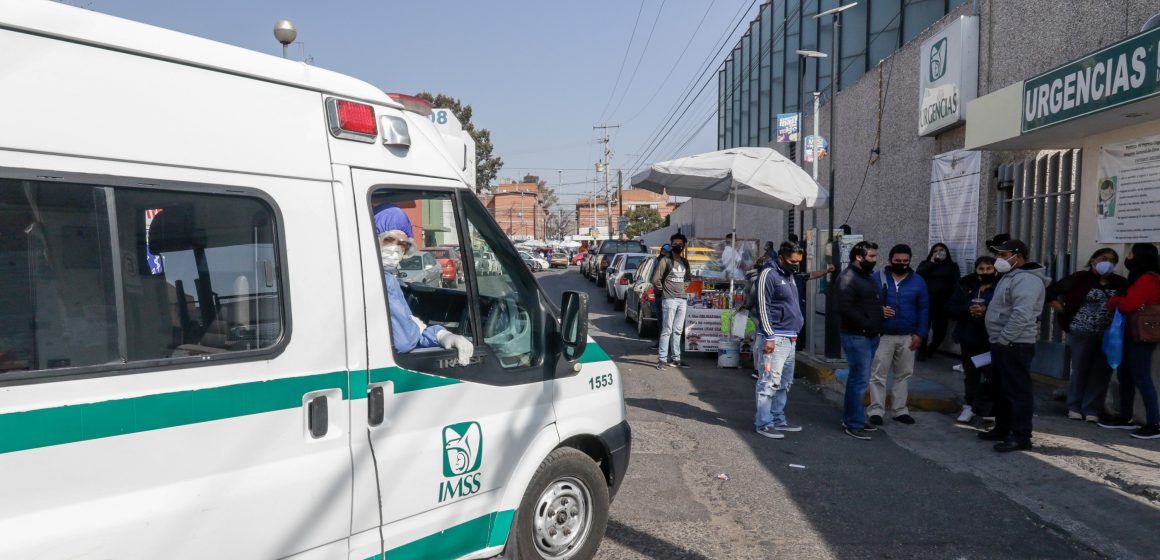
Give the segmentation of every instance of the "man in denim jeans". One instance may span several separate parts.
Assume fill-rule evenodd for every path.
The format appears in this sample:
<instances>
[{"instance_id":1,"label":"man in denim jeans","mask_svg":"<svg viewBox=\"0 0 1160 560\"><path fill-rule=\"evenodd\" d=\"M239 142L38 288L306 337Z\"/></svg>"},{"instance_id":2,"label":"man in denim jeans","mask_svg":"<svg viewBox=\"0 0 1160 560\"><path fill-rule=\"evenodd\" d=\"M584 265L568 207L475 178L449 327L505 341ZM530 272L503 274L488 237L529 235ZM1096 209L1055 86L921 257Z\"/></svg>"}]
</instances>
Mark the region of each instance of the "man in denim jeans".
<instances>
[{"instance_id":1,"label":"man in denim jeans","mask_svg":"<svg viewBox=\"0 0 1160 560\"><path fill-rule=\"evenodd\" d=\"M757 294L756 310L757 322L755 349L758 354L759 379L756 384L756 406L755 429L758 434L775 439L785 438L783 432L799 432L802 427L789 423L784 413L790 387L793 381L796 338L804 322L798 302L798 294L794 277L803 258L803 250L797 246L790 245L779 248L777 258L764 268L756 278Z\"/></svg>"},{"instance_id":2,"label":"man in denim jeans","mask_svg":"<svg viewBox=\"0 0 1160 560\"><path fill-rule=\"evenodd\" d=\"M662 309L657 369L662 369L667 365L689 367L687 363L681 360L681 338L683 331L687 304L686 293L691 279L690 266L684 255L686 239L684 235L678 233L671 236L670 243L661 249L670 252L670 256L659 259L652 279L655 291L662 294ZM671 345L672 363L668 362Z\"/></svg>"},{"instance_id":3,"label":"man in denim jeans","mask_svg":"<svg viewBox=\"0 0 1160 560\"><path fill-rule=\"evenodd\" d=\"M877 349L885 313L878 288L870 277L877 260L877 244L864 241L856 244L850 251L850 264L839 276L837 282L837 294L840 317L841 344L848 361L848 374L844 398L843 426L847 434L859 440L871 440L869 432L877 431L877 427L867 423L863 399L869 383L872 358Z\"/></svg>"}]
</instances>

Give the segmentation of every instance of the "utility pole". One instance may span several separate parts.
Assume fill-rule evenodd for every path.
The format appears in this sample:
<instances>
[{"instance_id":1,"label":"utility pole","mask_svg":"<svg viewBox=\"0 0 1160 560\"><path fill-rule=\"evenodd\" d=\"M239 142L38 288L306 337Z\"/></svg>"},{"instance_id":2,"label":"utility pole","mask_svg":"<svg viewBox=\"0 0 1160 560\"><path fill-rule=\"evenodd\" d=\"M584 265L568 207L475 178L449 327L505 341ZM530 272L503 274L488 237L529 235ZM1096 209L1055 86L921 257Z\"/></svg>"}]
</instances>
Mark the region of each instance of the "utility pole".
<instances>
[{"instance_id":1,"label":"utility pole","mask_svg":"<svg viewBox=\"0 0 1160 560\"><path fill-rule=\"evenodd\" d=\"M623 233L623 229L619 227L619 221L624 219L622 195L622 183L623 179L622 174L622 170L618 170L617 190L618 210L618 233Z\"/></svg>"},{"instance_id":2,"label":"utility pole","mask_svg":"<svg viewBox=\"0 0 1160 560\"><path fill-rule=\"evenodd\" d=\"M611 216L612 218L610 199L609 170L611 151L609 145L610 140L608 133L608 129L613 129L618 128L622 125L614 125L603 124L599 125L594 125L592 129L598 129L602 130L602 137L601 141L604 145L604 153L602 162L597 164L597 171L604 170L605 189L607 216L608 238L611 239L612 227Z\"/></svg>"}]
</instances>

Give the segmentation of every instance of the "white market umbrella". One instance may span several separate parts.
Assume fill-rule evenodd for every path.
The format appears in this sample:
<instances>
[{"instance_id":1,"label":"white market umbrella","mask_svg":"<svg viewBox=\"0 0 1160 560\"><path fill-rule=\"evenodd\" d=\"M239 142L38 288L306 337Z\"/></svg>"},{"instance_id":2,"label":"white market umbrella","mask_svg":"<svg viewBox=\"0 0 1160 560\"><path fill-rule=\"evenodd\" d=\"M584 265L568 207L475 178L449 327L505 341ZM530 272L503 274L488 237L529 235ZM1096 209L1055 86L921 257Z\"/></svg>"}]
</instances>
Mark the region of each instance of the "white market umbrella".
<instances>
[{"instance_id":1,"label":"white market umbrella","mask_svg":"<svg viewBox=\"0 0 1160 560\"><path fill-rule=\"evenodd\" d=\"M733 250L737 251L736 216L738 203L787 210L800 206L815 208L826 204L828 192L817 184L801 167L771 148L765 147L742 147L700 154L654 164L631 178L631 186L669 195L723 201L733 199ZM733 278L730 274L730 293L732 294Z\"/></svg>"}]
</instances>

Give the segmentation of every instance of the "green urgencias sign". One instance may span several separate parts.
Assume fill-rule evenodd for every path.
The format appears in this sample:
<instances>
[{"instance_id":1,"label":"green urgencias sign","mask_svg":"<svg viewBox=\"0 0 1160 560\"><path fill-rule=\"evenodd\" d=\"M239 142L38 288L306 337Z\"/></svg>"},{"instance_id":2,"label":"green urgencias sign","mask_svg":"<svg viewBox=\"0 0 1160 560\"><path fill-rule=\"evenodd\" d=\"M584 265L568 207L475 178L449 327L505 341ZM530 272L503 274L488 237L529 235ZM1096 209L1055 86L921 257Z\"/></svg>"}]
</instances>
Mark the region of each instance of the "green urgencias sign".
<instances>
[{"instance_id":1,"label":"green urgencias sign","mask_svg":"<svg viewBox=\"0 0 1160 560\"><path fill-rule=\"evenodd\" d=\"M1070 62L1024 82L1023 95L1022 132L1028 132L1153 96L1160 92L1160 62L1158 44L1160 40L1160 28L1156 28L1111 45L1078 60Z\"/></svg>"}]
</instances>

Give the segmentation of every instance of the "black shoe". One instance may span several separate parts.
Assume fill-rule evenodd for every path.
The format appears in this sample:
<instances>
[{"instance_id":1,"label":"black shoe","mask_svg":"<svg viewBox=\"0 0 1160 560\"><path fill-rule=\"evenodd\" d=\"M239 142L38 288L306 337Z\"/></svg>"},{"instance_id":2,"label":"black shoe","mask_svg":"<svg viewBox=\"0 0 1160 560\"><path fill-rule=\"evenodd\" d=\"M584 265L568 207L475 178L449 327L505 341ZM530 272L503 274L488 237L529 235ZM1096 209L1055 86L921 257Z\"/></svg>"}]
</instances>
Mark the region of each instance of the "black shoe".
<instances>
[{"instance_id":1,"label":"black shoe","mask_svg":"<svg viewBox=\"0 0 1160 560\"><path fill-rule=\"evenodd\" d=\"M847 435L859 440L868 441L872 439L865 428L852 428L848 427L844 430Z\"/></svg>"},{"instance_id":2,"label":"black shoe","mask_svg":"<svg viewBox=\"0 0 1160 560\"><path fill-rule=\"evenodd\" d=\"M883 418L879 415L870 415L869 420L870 424L877 426L883 425Z\"/></svg>"},{"instance_id":3,"label":"black shoe","mask_svg":"<svg viewBox=\"0 0 1160 560\"><path fill-rule=\"evenodd\" d=\"M907 414L897 416L892 419L903 424L912 425L917 422L911 416Z\"/></svg>"},{"instance_id":4,"label":"black shoe","mask_svg":"<svg viewBox=\"0 0 1160 560\"><path fill-rule=\"evenodd\" d=\"M872 423L868 423L864 425L863 429L867 432L875 432L880 431L878 427Z\"/></svg>"},{"instance_id":5,"label":"black shoe","mask_svg":"<svg viewBox=\"0 0 1160 560\"><path fill-rule=\"evenodd\" d=\"M1008 434L995 431L996 430L989 430L991 431L982 432L977 435L978 439L985 441L1006 441L1008 437Z\"/></svg>"},{"instance_id":6,"label":"black shoe","mask_svg":"<svg viewBox=\"0 0 1160 560\"><path fill-rule=\"evenodd\" d=\"M1155 439L1160 438L1160 424L1148 424L1136 430L1132 431L1129 435L1134 438L1141 439Z\"/></svg>"},{"instance_id":7,"label":"black shoe","mask_svg":"<svg viewBox=\"0 0 1160 560\"><path fill-rule=\"evenodd\" d=\"M1030 440L1022 440L1010 438L1002 442L994 445L993 448L996 452L1007 452L1025 450L1030 450L1032 447Z\"/></svg>"},{"instance_id":8,"label":"black shoe","mask_svg":"<svg viewBox=\"0 0 1160 560\"><path fill-rule=\"evenodd\" d=\"M1112 429L1135 430L1137 426L1131 419L1127 419L1117 416L1113 416L1103 420L1099 421L1098 425L1103 428Z\"/></svg>"},{"instance_id":9,"label":"black shoe","mask_svg":"<svg viewBox=\"0 0 1160 560\"><path fill-rule=\"evenodd\" d=\"M662 361L658 361L656 365L656 369L661 370L665 369L666 365L667 365L666 362Z\"/></svg>"}]
</instances>

